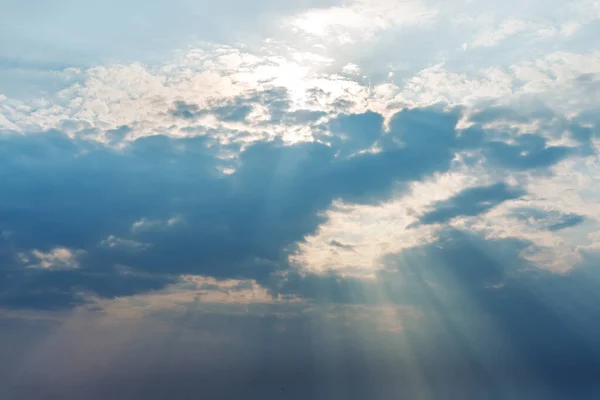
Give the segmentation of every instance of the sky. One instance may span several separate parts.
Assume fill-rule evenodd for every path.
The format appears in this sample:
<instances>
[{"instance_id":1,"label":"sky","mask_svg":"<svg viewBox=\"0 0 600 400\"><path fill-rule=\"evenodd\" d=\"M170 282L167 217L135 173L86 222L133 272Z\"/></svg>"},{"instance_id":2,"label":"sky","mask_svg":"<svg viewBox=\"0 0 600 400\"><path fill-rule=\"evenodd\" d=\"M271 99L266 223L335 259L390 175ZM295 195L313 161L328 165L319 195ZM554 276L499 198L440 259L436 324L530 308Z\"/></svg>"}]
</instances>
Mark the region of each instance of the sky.
<instances>
[{"instance_id":1,"label":"sky","mask_svg":"<svg viewBox=\"0 0 600 400\"><path fill-rule=\"evenodd\" d=\"M147 1L0 0L0 398L8 400L296 399L537 400L600 399L600 138L600 1L594 0L444 0Z\"/></svg>"}]
</instances>

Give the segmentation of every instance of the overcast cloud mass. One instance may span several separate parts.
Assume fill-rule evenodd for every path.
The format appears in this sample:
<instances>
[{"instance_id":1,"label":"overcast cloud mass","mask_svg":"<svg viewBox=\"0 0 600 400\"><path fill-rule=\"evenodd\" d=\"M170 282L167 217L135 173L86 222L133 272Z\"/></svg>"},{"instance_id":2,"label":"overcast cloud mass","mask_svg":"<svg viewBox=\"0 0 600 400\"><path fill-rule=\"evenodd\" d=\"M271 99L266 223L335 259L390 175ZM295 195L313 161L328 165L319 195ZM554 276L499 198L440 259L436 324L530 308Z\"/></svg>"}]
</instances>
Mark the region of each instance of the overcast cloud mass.
<instances>
[{"instance_id":1,"label":"overcast cloud mass","mask_svg":"<svg viewBox=\"0 0 600 400\"><path fill-rule=\"evenodd\" d=\"M0 0L0 400L316 399L466 399L589 400L600 398L600 5L600 1L380 0L137 1Z\"/></svg>"}]
</instances>

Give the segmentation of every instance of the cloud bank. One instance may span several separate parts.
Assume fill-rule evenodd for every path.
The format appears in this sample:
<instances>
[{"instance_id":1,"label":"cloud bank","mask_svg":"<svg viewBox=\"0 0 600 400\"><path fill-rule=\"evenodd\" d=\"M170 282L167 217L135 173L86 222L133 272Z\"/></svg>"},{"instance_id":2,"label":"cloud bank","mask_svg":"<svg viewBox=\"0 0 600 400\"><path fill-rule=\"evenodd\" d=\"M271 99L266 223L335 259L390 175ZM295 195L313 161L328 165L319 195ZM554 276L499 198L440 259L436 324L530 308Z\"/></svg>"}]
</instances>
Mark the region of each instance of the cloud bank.
<instances>
[{"instance_id":1,"label":"cloud bank","mask_svg":"<svg viewBox=\"0 0 600 400\"><path fill-rule=\"evenodd\" d=\"M509 3L501 8L459 0L448 2L382 0L374 2L301 1L288 6L266 0L252 6L230 1L218 5L177 3L146 6L107 4L74 7L58 0L25 15L21 5L11 4L2 18L0 69L0 295L0 397L8 399L156 399L197 396L210 398L425 399L593 399L599 395L600 325L595 317L600 283L600 188L598 93L600 58L597 50L600 9L596 1ZM110 15L115 28L109 32L103 23Z\"/></svg>"}]
</instances>

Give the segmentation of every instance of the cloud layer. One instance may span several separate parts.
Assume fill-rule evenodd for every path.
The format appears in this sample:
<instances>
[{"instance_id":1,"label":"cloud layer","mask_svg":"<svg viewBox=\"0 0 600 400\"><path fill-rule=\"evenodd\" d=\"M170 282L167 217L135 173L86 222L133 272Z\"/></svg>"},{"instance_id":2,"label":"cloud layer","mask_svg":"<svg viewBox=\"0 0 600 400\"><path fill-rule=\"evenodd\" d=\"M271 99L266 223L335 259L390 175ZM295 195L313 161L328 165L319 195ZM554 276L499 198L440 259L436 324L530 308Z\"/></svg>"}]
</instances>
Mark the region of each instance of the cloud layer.
<instances>
[{"instance_id":1,"label":"cloud layer","mask_svg":"<svg viewBox=\"0 0 600 400\"><path fill-rule=\"evenodd\" d=\"M599 396L600 325L595 317L600 283L600 183L599 54L597 49L600 8L597 1L509 2L501 7L466 1L318 1L203 4L178 1L169 5L72 5L60 0L25 14L20 4L10 4L0 20L0 117L0 342L0 398L155 399L197 396L210 398L425 399L591 399Z\"/></svg>"}]
</instances>

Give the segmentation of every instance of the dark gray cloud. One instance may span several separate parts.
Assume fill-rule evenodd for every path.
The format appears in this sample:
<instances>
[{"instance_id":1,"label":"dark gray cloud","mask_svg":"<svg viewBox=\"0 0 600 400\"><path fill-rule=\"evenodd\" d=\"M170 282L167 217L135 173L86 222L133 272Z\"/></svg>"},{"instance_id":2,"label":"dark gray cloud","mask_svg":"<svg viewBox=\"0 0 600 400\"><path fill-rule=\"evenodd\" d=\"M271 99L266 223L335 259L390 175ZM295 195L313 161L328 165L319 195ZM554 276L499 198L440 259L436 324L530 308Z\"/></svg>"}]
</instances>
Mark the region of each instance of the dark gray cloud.
<instances>
[{"instance_id":1,"label":"dark gray cloud","mask_svg":"<svg viewBox=\"0 0 600 400\"><path fill-rule=\"evenodd\" d=\"M85 295L97 294L103 297L110 298L133 295L139 293L163 288L167 284L176 282L176 278L163 274L149 275L145 274L125 273L116 265L107 265L103 269L98 268L82 270L59 271L39 270L33 269L25 270L14 268L7 271L0 271L0 304L4 307L14 308L53 309L68 308L84 304L86 300Z\"/></svg>"},{"instance_id":2,"label":"dark gray cloud","mask_svg":"<svg viewBox=\"0 0 600 400\"><path fill-rule=\"evenodd\" d=\"M26 136L4 133L0 140L0 178L3 183L3 195L0 201L0 225L3 235L0 251L0 271L5 279L0 282L0 298L4 307L28 306L50 308L75 304L81 300L77 293L93 293L105 297L122 296L159 288L171 282L180 274L198 274L221 278L251 278L273 286L272 273L288 270L288 256L306 236L312 234L325 219L323 212L336 200L360 204L378 204L410 183L449 169L455 154L463 150L488 146L486 137L477 126L464 130L455 129L462 111L435 106L401 111L391 117L388 131L384 131L382 116L372 112L353 115L341 115L320 129L330 133L318 137L326 143L315 142L287 145L278 140L252 144L240 153L237 145L224 146L207 136L180 139L157 136L139 138L120 150L82 139L71 139L56 130ZM468 189L454 197L435 205L435 209L421 217L422 224L444 222L461 215L477 215L504 201L523 195L519 189L498 184L489 187ZM286 91L275 89L262 93L254 93L227 106L227 115L233 115L245 105L258 103L270 107L272 119L284 121L295 118L314 121L322 114L290 114ZM76 256L80 269L63 271L25 269L19 255L36 250L47 253L58 247L84 251ZM193 118L201 111L194 105L176 103L172 112L183 118ZM543 146L543 139L530 135L520 139L520 147L535 150ZM121 127L111 133L115 142L128 134L129 127ZM239 152L236 159L224 159L221 154ZM509 157L503 160L508 169L517 167ZM123 266L133 272L125 278L121 274ZM379 147L380 152L360 152L374 146ZM228 176L220 171L230 167L236 171Z\"/></svg>"},{"instance_id":3,"label":"dark gray cloud","mask_svg":"<svg viewBox=\"0 0 600 400\"><path fill-rule=\"evenodd\" d=\"M496 141L490 142L487 146L486 154L488 158L493 164L507 168L518 170L526 170L538 168L547 168L565 159L574 149L566 146L547 146L547 141L541 135L533 134L526 134L517 137L516 144L509 144L504 142Z\"/></svg>"},{"instance_id":4,"label":"dark gray cloud","mask_svg":"<svg viewBox=\"0 0 600 400\"><path fill-rule=\"evenodd\" d=\"M5 306L25 305L24 293L37 293L45 284L47 292L62 296L60 304L69 303L68 292L89 291L108 297L156 288L162 282L170 282L170 275L193 273L223 278L242 277L264 280L273 272L287 267L287 253L306 236L314 232L324 219L321 213L336 199L363 204L375 204L388 198L394 183L410 182L449 168L455 149L455 118L438 117L439 110L402 111L393 120L406 145L392 146L379 153L362 153L346 159L335 156L346 144L299 143L289 146L277 140L252 144L234 160L222 160L218 155L225 150L207 137L176 139L159 136L141 138L119 151L86 140L70 139L56 130L29 136L4 135L1 147L1 176L5 192L0 203L0 227L7 237L3 252L13 257L1 266L2 272L10 270L12 275L2 283L3 302ZM57 247L86 251L80 258L81 271L63 272L60 279L53 279L52 271L26 272L13 254L37 250L46 253ZM158 275L155 280L140 279L120 286L121 278L114 270L119 265ZM374 129L367 141L356 140L366 146L381 137L381 117L368 113L353 117L355 122L363 120ZM133 252L121 247L100 246L110 236L123 240L150 244L142 250ZM421 141L420 134L410 132L419 127L415 115L427 124L422 129L430 138L441 137L432 145ZM163 229L133 229L134 222L143 221L161 221ZM182 116L199 112L196 108L179 103L176 108ZM219 171L225 167L234 167L235 173L226 176ZM167 226L166 222L177 214L182 222ZM340 117L340 126L345 127L347 117ZM438 125L431 127L429 121L437 119ZM268 98L281 95L275 90Z\"/></svg>"},{"instance_id":5,"label":"dark gray cloud","mask_svg":"<svg viewBox=\"0 0 600 400\"><path fill-rule=\"evenodd\" d=\"M501 182L489 186L485 186L468 188L453 196L448 199L434 203L432 210L422 215L419 219L420 223L425 224L445 223L458 216L475 216L486 212L506 201L515 199L525 195L525 191L519 188L510 186Z\"/></svg>"}]
</instances>

